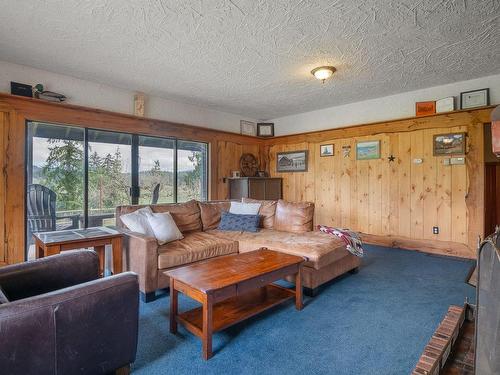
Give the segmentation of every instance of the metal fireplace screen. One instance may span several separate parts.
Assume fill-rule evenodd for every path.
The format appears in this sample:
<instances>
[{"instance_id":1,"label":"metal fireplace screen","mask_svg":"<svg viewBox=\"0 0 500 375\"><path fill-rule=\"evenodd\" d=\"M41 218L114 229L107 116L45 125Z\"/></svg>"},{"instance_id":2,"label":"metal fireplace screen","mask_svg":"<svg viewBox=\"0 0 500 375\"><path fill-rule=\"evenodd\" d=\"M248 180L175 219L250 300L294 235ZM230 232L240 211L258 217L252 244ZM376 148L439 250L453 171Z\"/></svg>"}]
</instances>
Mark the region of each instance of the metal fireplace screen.
<instances>
[{"instance_id":1,"label":"metal fireplace screen","mask_svg":"<svg viewBox=\"0 0 500 375\"><path fill-rule=\"evenodd\" d=\"M500 374L500 249L500 233L497 229L496 233L487 238L480 246L478 257L477 313L476 318L476 348L475 361L476 375L487 375Z\"/></svg>"}]
</instances>

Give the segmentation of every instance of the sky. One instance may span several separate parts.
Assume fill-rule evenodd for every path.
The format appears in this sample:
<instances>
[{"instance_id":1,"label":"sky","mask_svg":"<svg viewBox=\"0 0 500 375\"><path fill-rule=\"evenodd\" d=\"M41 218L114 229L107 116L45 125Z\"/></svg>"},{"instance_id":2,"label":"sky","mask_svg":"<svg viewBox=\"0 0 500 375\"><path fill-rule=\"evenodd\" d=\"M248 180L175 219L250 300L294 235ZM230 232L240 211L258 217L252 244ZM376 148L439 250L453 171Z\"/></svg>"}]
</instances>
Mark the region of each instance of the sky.
<instances>
[{"instance_id":1,"label":"sky","mask_svg":"<svg viewBox=\"0 0 500 375\"><path fill-rule=\"evenodd\" d=\"M159 159L161 169L165 171L173 171L173 149L163 149L141 146L139 148L139 167L140 171L149 171L154 165L154 161ZM97 152L100 156L104 156L109 153L114 154L118 148L121 153L123 162L122 165L122 173L131 173L131 146L127 145L121 145L89 142L90 149L90 153ZM42 168L49 154L49 144L46 138L33 137L33 165ZM179 150L178 155L178 169L180 172L194 170L193 163L187 158L191 155L191 151Z\"/></svg>"}]
</instances>

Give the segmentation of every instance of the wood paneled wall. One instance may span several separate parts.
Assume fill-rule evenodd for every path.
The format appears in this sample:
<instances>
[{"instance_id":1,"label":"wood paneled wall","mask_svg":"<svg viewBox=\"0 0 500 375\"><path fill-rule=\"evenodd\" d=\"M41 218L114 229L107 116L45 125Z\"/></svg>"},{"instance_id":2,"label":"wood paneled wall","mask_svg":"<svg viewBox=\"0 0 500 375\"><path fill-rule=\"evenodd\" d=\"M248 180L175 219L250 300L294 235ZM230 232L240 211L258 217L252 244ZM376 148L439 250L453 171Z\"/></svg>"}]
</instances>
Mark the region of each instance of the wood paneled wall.
<instances>
[{"instance_id":1,"label":"wood paneled wall","mask_svg":"<svg viewBox=\"0 0 500 375\"><path fill-rule=\"evenodd\" d=\"M240 170L239 160L241 155L245 153L250 153L258 157L260 152L260 144L244 144L236 142L226 141L217 141L217 154L211 156L217 160L217 168L218 172L217 181L217 199L229 199L229 184L226 178L231 176L231 172Z\"/></svg>"},{"instance_id":2,"label":"wood paneled wall","mask_svg":"<svg viewBox=\"0 0 500 375\"><path fill-rule=\"evenodd\" d=\"M484 197L482 192L484 185L483 125L489 118L490 109L479 110L417 119L412 119L292 136L275 138L269 146L270 175L283 178L284 199L300 201L305 200L316 202L315 223L348 228L364 233L364 238L368 242L473 258L478 235L484 236ZM433 156L433 135L453 132L468 132L466 165L444 166L442 157ZM280 151L309 150L308 172L278 173L276 169L276 155ZM356 143L365 140L379 140L381 144L381 158L376 160L356 160ZM331 157L319 157L321 144L335 144L335 154ZM350 156L342 157L342 146L351 146ZM433 226L439 226L439 234L433 234ZM393 163L388 160L389 154L395 156ZM423 159L423 163L417 164L413 159Z\"/></svg>"}]
</instances>

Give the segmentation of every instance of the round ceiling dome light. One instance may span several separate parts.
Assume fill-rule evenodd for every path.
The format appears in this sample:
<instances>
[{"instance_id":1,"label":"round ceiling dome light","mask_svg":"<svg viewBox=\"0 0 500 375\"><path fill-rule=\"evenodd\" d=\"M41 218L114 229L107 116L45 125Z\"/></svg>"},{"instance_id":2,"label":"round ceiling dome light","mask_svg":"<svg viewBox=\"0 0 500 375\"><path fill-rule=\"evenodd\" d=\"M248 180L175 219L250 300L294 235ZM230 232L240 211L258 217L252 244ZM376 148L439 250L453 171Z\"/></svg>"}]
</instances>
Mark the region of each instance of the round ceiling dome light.
<instances>
[{"instance_id":1,"label":"round ceiling dome light","mask_svg":"<svg viewBox=\"0 0 500 375\"><path fill-rule=\"evenodd\" d=\"M336 68L332 66L322 66L316 68L311 71L311 74L316 78L324 83L326 79L330 78L333 75L336 70Z\"/></svg>"}]
</instances>

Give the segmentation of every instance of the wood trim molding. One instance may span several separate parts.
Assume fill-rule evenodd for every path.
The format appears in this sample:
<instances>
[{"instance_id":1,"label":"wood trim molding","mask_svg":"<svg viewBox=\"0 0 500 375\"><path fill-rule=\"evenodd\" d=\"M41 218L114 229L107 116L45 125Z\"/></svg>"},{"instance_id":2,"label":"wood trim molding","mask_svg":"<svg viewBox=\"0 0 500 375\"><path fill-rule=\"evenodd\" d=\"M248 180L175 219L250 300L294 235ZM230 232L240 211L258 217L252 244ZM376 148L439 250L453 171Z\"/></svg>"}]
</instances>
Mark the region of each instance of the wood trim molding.
<instances>
[{"instance_id":1,"label":"wood trim molding","mask_svg":"<svg viewBox=\"0 0 500 375\"><path fill-rule=\"evenodd\" d=\"M395 236L382 236L363 233L360 233L362 240L369 244L411 250L415 250L438 255L445 255L469 259L474 259L474 255L471 255L471 252L469 248L466 244L459 243L433 240L417 239Z\"/></svg>"},{"instance_id":2,"label":"wood trim molding","mask_svg":"<svg viewBox=\"0 0 500 375\"><path fill-rule=\"evenodd\" d=\"M418 117L413 117L355 125L295 134L279 136L264 140L264 146L270 146L280 144L289 144L305 142L316 143L335 139L365 136L371 136L379 134L401 132L408 132L419 130L437 128L445 128L457 126L466 126L472 123L486 123L490 122L490 115L492 111L496 106L489 106L476 109L464 110Z\"/></svg>"},{"instance_id":3,"label":"wood trim molding","mask_svg":"<svg viewBox=\"0 0 500 375\"><path fill-rule=\"evenodd\" d=\"M0 93L0 104L6 104L29 120L64 124L133 133L140 129L141 134L150 135L175 136L180 139L184 139L209 142L215 140L226 140L246 144L260 144L265 141L260 138L219 130L162 120L146 118L94 108L62 103L54 103L37 99L22 97Z\"/></svg>"}]
</instances>

